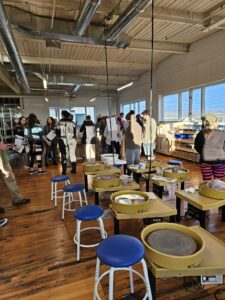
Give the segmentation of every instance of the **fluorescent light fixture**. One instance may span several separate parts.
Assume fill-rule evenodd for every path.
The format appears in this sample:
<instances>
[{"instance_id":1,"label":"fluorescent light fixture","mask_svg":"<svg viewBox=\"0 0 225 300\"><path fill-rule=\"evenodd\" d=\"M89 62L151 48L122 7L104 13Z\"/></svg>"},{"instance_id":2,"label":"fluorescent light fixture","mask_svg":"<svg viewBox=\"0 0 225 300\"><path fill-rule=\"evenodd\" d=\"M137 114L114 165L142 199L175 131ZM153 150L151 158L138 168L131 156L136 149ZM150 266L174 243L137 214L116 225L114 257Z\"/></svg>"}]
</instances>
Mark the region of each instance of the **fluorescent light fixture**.
<instances>
[{"instance_id":1,"label":"fluorescent light fixture","mask_svg":"<svg viewBox=\"0 0 225 300\"><path fill-rule=\"evenodd\" d=\"M45 96L45 101L48 102L48 98L46 97Z\"/></svg>"},{"instance_id":2,"label":"fluorescent light fixture","mask_svg":"<svg viewBox=\"0 0 225 300\"><path fill-rule=\"evenodd\" d=\"M90 87L92 87L96 85L92 83L91 83L84 83L83 86Z\"/></svg>"},{"instance_id":3,"label":"fluorescent light fixture","mask_svg":"<svg viewBox=\"0 0 225 300\"><path fill-rule=\"evenodd\" d=\"M44 89L47 89L47 81L44 77L43 81L43 85Z\"/></svg>"},{"instance_id":4,"label":"fluorescent light fixture","mask_svg":"<svg viewBox=\"0 0 225 300\"><path fill-rule=\"evenodd\" d=\"M120 91L124 89L133 85L135 83L131 82L127 84L123 86L122 86L119 88L117 88L117 91Z\"/></svg>"},{"instance_id":5,"label":"fluorescent light fixture","mask_svg":"<svg viewBox=\"0 0 225 300\"><path fill-rule=\"evenodd\" d=\"M89 101L92 102L93 102L97 99L95 98L94 98Z\"/></svg>"}]
</instances>

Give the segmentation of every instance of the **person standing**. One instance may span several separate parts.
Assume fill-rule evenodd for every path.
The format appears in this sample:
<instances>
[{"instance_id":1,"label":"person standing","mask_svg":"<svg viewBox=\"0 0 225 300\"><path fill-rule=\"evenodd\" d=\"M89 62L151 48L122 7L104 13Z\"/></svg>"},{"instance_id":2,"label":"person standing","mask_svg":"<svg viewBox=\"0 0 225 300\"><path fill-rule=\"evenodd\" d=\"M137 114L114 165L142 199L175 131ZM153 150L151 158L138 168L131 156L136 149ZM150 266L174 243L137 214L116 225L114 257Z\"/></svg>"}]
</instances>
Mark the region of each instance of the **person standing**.
<instances>
[{"instance_id":1,"label":"person standing","mask_svg":"<svg viewBox=\"0 0 225 300\"><path fill-rule=\"evenodd\" d=\"M76 153L76 144L77 146L76 137L76 125L73 121L71 115L68 111L64 110L60 113L62 114L62 119L60 120L56 130L56 134L58 138L59 147L61 155L62 173L62 175L66 175L68 164L68 160L69 162L70 160L72 169L71 168L71 173L76 173L76 160L77 162Z\"/></svg>"},{"instance_id":2,"label":"person standing","mask_svg":"<svg viewBox=\"0 0 225 300\"><path fill-rule=\"evenodd\" d=\"M110 153L114 153L114 150L118 156L119 160L121 157L121 149L122 132L120 128L120 124L115 115L110 119L109 117L108 120L107 125L104 132L104 135L106 139L106 142L108 146L108 152Z\"/></svg>"},{"instance_id":3,"label":"person standing","mask_svg":"<svg viewBox=\"0 0 225 300\"><path fill-rule=\"evenodd\" d=\"M219 179L223 179L225 172L225 132L218 130L218 122L217 118L214 114L208 113L201 117L202 123L202 129L197 135L195 139L195 143L194 147L200 156L200 167L203 179L204 180Z\"/></svg>"},{"instance_id":4,"label":"person standing","mask_svg":"<svg viewBox=\"0 0 225 300\"><path fill-rule=\"evenodd\" d=\"M35 159L36 159L38 166L38 174L41 175L46 173L47 172L42 169L42 160L43 146L43 142L42 138L43 132L41 125L38 122L37 116L35 114L31 113L28 118L28 122L27 126L24 131L24 134L28 139L30 150L30 175L36 174L36 170L34 170L34 165Z\"/></svg>"},{"instance_id":5,"label":"person standing","mask_svg":"<svg viewBox=\"0 0 225 300\"><path fill-rule=\"evenodd\" d=\"M3 143L1 135L0 136L0 158L4 167L8 174L7 177L0 169L0 178L5 184L9 192L11 197L12 205L21 205L26 204L30 202L30 199L26 198L23 197L20 192L16 181L15 176L9 163L8 154L7 156L7 151L11 146L4 143ZM7 218L0 218L0 227L4 226L7 222ZM5 212L4 208L0 207L0 212L1 214Z\"/></svg>"},{"instance_id":6,"label":"person standing","mask_svg":"<svg viewBox=\"0 0 225 300\"><path fill-rule=\"evenodd\" d=\"M143 118L143 146L145 155L148 159L153 158L154 158L155 140L156 140L157 126L155 119L151 117L148 110L146 110L142 112Z\"/></svg>"},{"instance_id":7,"label":"person standing","mask_svg":"<svg viewBox=\"0 0 225 300\"><path fill-rule=\"evenodd\" d=\"M79 131L83 133L82 142L84 145L85 143L85 152L86 160L88 160L86 161L95 160L96 156L95 150L96 138L95 129L95 125L91 119L91 116L87 114L86 119L83 123Z\"/></svg>"},{"instance_id":8,"label":"person standing","mask_svg":"<svg viewBox=\"0 0 225 300\"><path fill-rule=\"evenodd\" d=\"M46 123L46 124L43 129L43 138L45 146L45 166L48 167L49 167L49 162L48 164L49 156L50 155L52 155L53 163L53 165L58 165L56 157L57 145L57 137L55 133L56 127L56 123L53 117L48 117Z\"/></svg>"},{"instance_id":9,"label":"person standing","mask_svg":"<svg viewBox=\"0 0 225 300\"><path fill-rule=\"evenodd\" d=\"M138 164L140 160L141 148L143 135L142 137L142 130L141 126L137 123L135 119L135 115L129 113L126 115L126 119L128 123L128 127L125 131L125 142L126 156L126 160L128 165L133 164Z\"/></svg>"},{"instance_id":10,"label":"person standing","mask_svg":"<svg viewBox=\"0 0 225 300\"><path fill-rule=\"evenodd\" d=\"M14 129L14 133L15 139L19 139L22 140L22 143L24 147L21 153L20 151L16 145L15 145L14 149L17 153L18 151L17 155L19 162L19 167L21 168L25 166L26 164L28 167L28 157L27 152L29 152L29 150L27 146L27 139L24 138L24 133L26 126L26 118L23 116L19 118L19 120Z\"/></svg>"}]
</instances>

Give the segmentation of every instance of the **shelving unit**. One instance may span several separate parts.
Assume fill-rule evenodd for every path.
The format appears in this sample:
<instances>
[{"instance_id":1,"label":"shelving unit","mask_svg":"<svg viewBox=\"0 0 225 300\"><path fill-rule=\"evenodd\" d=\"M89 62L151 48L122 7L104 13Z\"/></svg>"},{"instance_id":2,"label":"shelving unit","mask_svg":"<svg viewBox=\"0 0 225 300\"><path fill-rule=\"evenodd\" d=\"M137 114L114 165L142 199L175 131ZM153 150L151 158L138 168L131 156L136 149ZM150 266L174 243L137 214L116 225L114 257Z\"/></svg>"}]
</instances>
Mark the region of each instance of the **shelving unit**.
<instances>
[{"instance_id":1,"label":"shelving unit","mask_svg":"<svg viewBox=\"0 0 225 300\"><path fill-rule=\"evenodd\" d=\"M174 123L165 123L160 125L159 129L159 133L157 137L156 152L164 154L196 162L200 159L198 154L194 148L194 143L195 137L198 132L201 128L199 124L194 123L190 122L184 123L186 122L178 122Z\"/></svg>"}]
</instances>

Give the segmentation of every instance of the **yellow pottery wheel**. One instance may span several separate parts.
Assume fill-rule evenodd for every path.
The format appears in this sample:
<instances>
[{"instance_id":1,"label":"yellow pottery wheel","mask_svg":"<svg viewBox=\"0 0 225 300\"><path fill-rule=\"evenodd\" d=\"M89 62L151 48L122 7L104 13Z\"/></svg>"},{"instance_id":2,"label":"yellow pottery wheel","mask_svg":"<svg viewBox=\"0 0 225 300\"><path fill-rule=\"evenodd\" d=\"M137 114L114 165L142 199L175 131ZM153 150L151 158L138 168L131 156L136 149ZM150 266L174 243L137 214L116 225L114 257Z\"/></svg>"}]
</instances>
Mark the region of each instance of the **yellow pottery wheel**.
<instances>
[{"instance_id":1,"label":"yellow pottery wheel","mask_svg":"<svg viewBox=\"0 0 225 300\"><path fill-rule=\"evenodd\" d=\"M219 190L204 186L205 185L200 184L199 189L199 194L200 194L206 197L215 199L224 200L225 198L225 191L223 190Z\"/></svg>"},{"instance_id":2,"label":"yellow pottery wheel","mask_svg":"<svg viewBox=\"0 0 225 300\"><path fill-rule=\"evenodd\" d=\"M173 171L173 168L167 168L163 170L163 176L166 177L176 179L180 181L183 181L187 180L189 174L189 170L187 169L181 168L177 168L176 171L177 172Z\"/></svg>"},{"instance_id":3,"label":"yellow pottery wheel","mask_svg":"<svg viewBox=\"0 0 225 300\"><path fill-rule=\"evenodd\" d=\"M143 192L131 190L123 190L125 191L120 191L112 194L110 198L111 200L111 205L113 209L117 212L127 214L135 214L144 212L148 210L151 199L150 201L148 194L147 194ZM127 197L129 201L133 194L135 196L132 198L136 198L135 195L140 197L136 197L138 198L144 198L144 201L140 202L133 200L131 205L128 200L127 205L123 200L123 203L119 202L117 202L117 200L120 195L123 199L123 195L125 200ZM131 195L131 197L127 196Z\"/></svg>"},{"instance_id":4,"label":"yellow pottery wheel","mask_svg":"<svg viewBox=\"0 0 225 300\"><path fill-rule=\"evenodd\" d=\"M121 183L120 179L120 175L98 175L93 178L93 183L96 188L105 188L116 187L120 185Z\"/></svg>"},{"instance_id":5,"label":"yellow pottery wheel","mask_svg":"<svg viewBox=\"0 0 225 300\"><path fill-rule=\"evenodd\" d=\"M156 223L148 226L143 230L141 234L141 238L146 250L146 254L149 260L161 267L174 270L183 270L189 268L194 267L199 265L201 261L203 252L205 249L205 242L203 238L198 234L194 232L191 228L178 224L162 222L163 223ZM159 230L174 230L185 234L189 236L195 240L197 246L197 250L194 254L183 256L170 255L159 251L151 247L148 243L149 234Z\"/></svg>"},{"instance_id":6,"label":"yellow pottery wheel","mask_svg":"<svg viewBox=\"0 0 225 300\"><path fill-rule=\"evenodd\" d=\"M104 163L100 162L92 162L94 163L89 162L84 164L83 165L83 171L86 172L94 172L101 171L105 169Z\"/></svg>"},{"instance_id":7,"label":"yellow pottery wheel","mask_svg":"<svg viewBox=\"0 0 225 300\"><path fill-rule=\"evenodd\" d=\"M159 160L152 160L151 163L151 167L154 168L162 166L161 165L161 161ZM149 163L150 165L149 159L148 161L143 161L147 164L146 165L147 170L149 167Z\"/></svg>"}]
</instances>

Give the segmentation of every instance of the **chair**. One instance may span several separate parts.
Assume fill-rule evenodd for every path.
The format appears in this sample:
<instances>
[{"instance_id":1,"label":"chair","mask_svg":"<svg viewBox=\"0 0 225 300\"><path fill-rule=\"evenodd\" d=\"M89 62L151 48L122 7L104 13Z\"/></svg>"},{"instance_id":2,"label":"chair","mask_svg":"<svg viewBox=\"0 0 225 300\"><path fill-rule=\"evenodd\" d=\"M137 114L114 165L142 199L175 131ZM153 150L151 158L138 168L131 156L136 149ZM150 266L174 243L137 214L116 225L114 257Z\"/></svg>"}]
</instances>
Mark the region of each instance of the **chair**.
<instances>
[{"instance_id":1,"label":"chair","mask_svg":"<svg viewBox=\"0 0 225 300\"><path fill-rule=\"evenodd\" d=\"M64 175L60 176L55 176L51 178L51 201L54 201L54 206L57 207L57 200L63 198L63 195L61 196L58 195L58 193L63 192L63 189L58 189L58 183L64 183L66 185L70 184L69 176L67 175Z\"/></svg>"}]
</instances>

